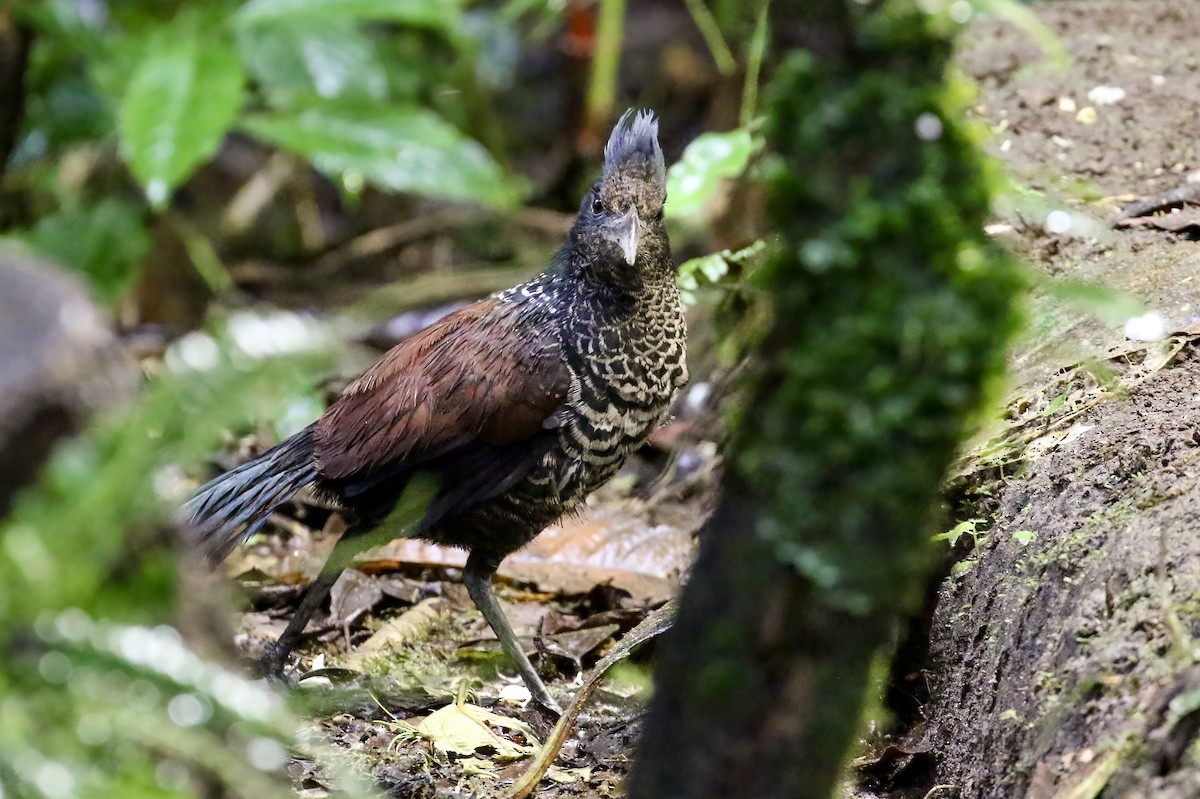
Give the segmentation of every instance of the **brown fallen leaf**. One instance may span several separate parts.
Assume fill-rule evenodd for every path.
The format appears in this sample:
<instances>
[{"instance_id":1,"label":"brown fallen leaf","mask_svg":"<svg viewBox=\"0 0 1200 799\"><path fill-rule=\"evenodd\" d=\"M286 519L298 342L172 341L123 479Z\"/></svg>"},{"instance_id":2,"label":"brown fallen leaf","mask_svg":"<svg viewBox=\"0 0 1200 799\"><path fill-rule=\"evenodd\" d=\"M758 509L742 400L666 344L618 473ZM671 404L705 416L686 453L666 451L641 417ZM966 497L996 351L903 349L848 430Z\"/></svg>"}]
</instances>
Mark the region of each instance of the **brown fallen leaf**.
<instances>
[{"instance_id":1,"label":"brown fallen leaf","mask_svg":"<svg viewBox=\"0 0 1200 799\"><path fill-rule=\"evenodd\" d=\"M539 648L545 652L571 661L577 670L581 670L583 658L607 641L620 630L619 625L611 624L603 626L559 633L551 636L545 636L539 639Z\"/></svg>"},{"instance_id":2,"label":"brown fallen leaf","mask_svg":"<svg viewBox=\"0 0 1200 799\"><path fill-rule=\"evenodd\" d=\"M383 599L384 593L379 581L368 577L356 569L347 569L339 578L330 591L331 613L329 619L330 624L342 626L351 622L359 616L371 610Z\"/></svg>"},{"instance_id":3,"label":"brown fallen leaf","mask_svg":"<svg viewBox=\"0 0 1200 799\"><path fill-rule=\"evenodd\" d=\"M1116 223L1116 227L1124 227L1147 226L1173 232L1177 232L1191 228L1200 228L1200 208L1191 206L1166 213L1135 217L1120 220Z\"/></svg>"},{"instance_id":4,"label":"brown fallen leaf","mask_svg":"<svg viewBox=\"0 0 1200 799\"><path fill-rule=\"evenodd\" d=\"M634 503L617 502L586 509L583 514L550 526L529 545L505 559L500 568L500 576L516 582L533 585L554 596L585 594L598 585L610 585L628 592L640 605L660 604L676 594L681 576L692 556L694 524L677 523L649 525ZM381 562L395 569L398 563L461 568L465 565L466 553L413 539L400 539L364 554L354 561L356 568L368 572L382 571Z\"/></svg>"}]
</instances>

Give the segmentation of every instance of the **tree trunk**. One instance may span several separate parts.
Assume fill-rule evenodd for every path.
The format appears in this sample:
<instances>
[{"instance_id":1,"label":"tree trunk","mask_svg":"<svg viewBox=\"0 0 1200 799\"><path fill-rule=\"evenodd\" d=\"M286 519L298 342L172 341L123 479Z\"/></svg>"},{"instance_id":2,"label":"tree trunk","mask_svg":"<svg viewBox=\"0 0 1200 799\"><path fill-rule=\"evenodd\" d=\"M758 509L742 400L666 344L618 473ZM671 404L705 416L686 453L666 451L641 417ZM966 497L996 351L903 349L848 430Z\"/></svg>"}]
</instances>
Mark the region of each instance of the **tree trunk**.
<instances>
[{"instance_id":1,"label":"tree trunk","mask_svg":"<svg viewBox=\"0 0 1200 799\"><path fill-rule=\"evenodd\" d=\"M877 655L886 652L898 615L913 604L929 560L930 517L940 481L985 379L1000 364L1016 279L1011 265L981 233L993 185L963 124L961 99L946 91L943 75L950 49L948 18L921 12L915 2L775 4L776 44L803 43L808 49L787 54L774 81L767 144L785 167L769 185L772 220L781 237L777 256L757 276L772 307L756 309L767 331L755 344L754 374L732 421L731 463L721 504L704 533L700 555L657 669L655 698L631 780L631 799L690 797L828 797L859 725L868 676Z\"/></svg>"}]
</instances>

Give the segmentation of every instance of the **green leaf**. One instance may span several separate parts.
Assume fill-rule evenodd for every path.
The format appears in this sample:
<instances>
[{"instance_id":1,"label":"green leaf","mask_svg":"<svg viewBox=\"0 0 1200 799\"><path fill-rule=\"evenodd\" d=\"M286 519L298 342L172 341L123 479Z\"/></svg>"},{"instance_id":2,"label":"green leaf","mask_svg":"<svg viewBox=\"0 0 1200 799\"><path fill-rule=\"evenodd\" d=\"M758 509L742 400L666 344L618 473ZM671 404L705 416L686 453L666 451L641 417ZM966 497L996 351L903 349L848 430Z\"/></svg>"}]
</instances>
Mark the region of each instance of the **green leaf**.
<instances>
[{"instance_id":1,"label":"green leaf","mask_svg":"<svg viewBox=\"0 0 1200 799\"><path fill-rule=\"evenodd\" d=\"M951 530L932 536L932 541L946 541L950 547L956 546L958 541L964 535L977 536L977 526L983 520L979 519L969 519L958 523Z\"/></svg>"},{"instance_id":2,"label":"green leaf","mask_svg":"<svg viewBox=\"0 0 1200 799\"><path fill-rule=\"evenodd\" d=\"M38 249L55 260L86 275L97 295L111 306L127 294L133 282L140 273L141 265L150 248L150 237L143 224L140 211L137 207L109 198L92 207L66 210L41 219L32 230L16 234L16 238Z\"/></svg>"},{"instance_id":3,"label":"green leaf","mask_svg":"<svg viewBox=\"0 0 1200 799\"><path fill-rule=\"evenodd\" d=\"M1061 393L1052 399L1047 407L1038 415L1043 418L1052 416L1064 407L1067 399L1067 393Z\"/></svg>"},{"instance_id":4,"label":"green leaf","mask_svg":"<svg viewBox=\"0 0 1200 799\"><path fill-rule=\"evenodd\" d=\"M677 285L681 292L685 305L693 305L696 301L695 292L700 288L702 276L705 283L717 285L730 273L730 264L741 264L744 269L753 268L755 264L761 262L766 251L766 243L760 239L735 252L728 249L690 259L679 266L677 272Z\"/></svg>"},{"instance_id":5,"label":"green leaf","mask_svg":"<svg viewBox=\"0 0 1200 799\"><path fill-rule=\"evenodd\" d=\"M725 133L706 133L699 136L688 145L679 161L670 168L667 179L667 200L664 213L670 218L683 219L701 216L709 202L720 186L722 180L740 175L761 143L755 141L746 129L738 129Z\"/></svg>"},{"instance_id":6,"label":"green leaf","mask_svg":"<svg viewBox=\"0 0 1200 799\"><path fill-rule=\"evenodd\" d=\"M119 129L122 151L135 177L141 182L151 203L157 207L165 206L171 189L181 183L195 167L214 154L241 107L244 90L244 74L236 48L217 26L202 26L196 16L182 15L158 31L149 42L122 98L119 116Z\"/></svg>"},{"instance_id":7,"label":"green leaf","mask_svg":"<svg viewBox=\"0 0 1200 799\"><path fill-rule=\"evenodd\" d=\"M1025 546L1035 540L1037 535L1034 531L1024 530L1013 532L1012 537L1013 541L1022 546Z\"/></svg>"},{"instance_id":8,"label":"green leaf","mask_svg":"<svg viewBox=\"0 0 1200 799\"><path fill-rule=\"evenodd\" d=\"M380 188L456 200L471 200L498 206L511 206L519 199L522 187L516 179L506 175L483 147L428 110L414 107L387 107L372 103L341 101L316 104L298 111L255 115L244 119L244 129L261 139L310 159L319 170L350 183L365 180Z\"/></svg>"},{"instance_id":9,"label":"green leaf","mask_svg":"<svg viewBox=\"0 0 1200 799\"><path fill-rule=\"evenodd\" d=\"M698 274L704 276L708 282L715 283L728 273L729 266L725 258L729 251L721 253L713 253L688 260L679 266L677 281L682 289L689 290L696 290L699 286Z\"/></svg>"},{"instance_id":10,"label":"green leaf","mask_svg":"<svg viewBox=\"0 0 1200 799\"><path fill-rule=\"evenodd\" d=\"M453 34L461 22L461 0L251 0L236 15L237 22L244 25L256 25L284 20L345 21L364 21L368 20L398 22L410 25L431 28Z\"/></svg>"},{"instance_id":11,"label":"green leaf","mask_svg":"<svg viewBox=\"0 0 1200 799\"><path fill-rule=\"evenodd\" d=\"M290 105L299 98L319 97L329 99L350 96L384 99L388 96L388 76L373 40L351 21L341 20L284 19L273 25L244 27L238 30L238 47L247 70L274 105Z\"/></svg>"}]
</instances>

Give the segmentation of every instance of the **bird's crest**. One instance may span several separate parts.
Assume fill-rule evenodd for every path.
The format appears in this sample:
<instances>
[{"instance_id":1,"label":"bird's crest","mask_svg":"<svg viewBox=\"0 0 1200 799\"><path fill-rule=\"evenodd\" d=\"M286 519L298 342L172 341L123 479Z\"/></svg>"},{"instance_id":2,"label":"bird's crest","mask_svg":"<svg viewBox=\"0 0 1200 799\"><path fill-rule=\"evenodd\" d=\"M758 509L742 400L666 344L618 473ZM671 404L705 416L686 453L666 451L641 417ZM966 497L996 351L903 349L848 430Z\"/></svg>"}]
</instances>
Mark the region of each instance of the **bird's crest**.
<instances>
[{"instance_id":1,"label":"bird's crest","mask_svg":"<svg viewBox=\"0 0 1200 799\"><path fill-rule=\"evenodd\" d=\"M605 148L603 169L605 176L628 167L645 169L647 173L643 177L659 183L665 182L665 164L663 154L658 142L658 121L651 110L636 110L631 108L624 113L616 125Z\"/></svg>"}]
</instances>

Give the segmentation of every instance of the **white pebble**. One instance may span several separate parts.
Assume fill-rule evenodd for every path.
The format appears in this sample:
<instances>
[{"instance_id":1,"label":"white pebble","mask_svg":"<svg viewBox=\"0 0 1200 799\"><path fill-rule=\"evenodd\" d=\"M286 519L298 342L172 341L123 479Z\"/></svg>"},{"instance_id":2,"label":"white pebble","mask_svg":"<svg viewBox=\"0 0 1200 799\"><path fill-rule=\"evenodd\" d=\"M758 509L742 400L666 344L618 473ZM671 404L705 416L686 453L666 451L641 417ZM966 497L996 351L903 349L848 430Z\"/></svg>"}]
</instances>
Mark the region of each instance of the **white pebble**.
<instances>
[{"instance_id":1,"label":"white pebble","mask_svg":"<svg viewBox=\"0 0 1200 799\"><path fill-rule=\"evenodd\" d=\"M1131 318L1125 323L1124 334L1127 339L1138 341L1159 341L1166 337L1166 323L1164 317L1158 311L1150 311L1145 314Z\"/></svg>"},{"instance_id":2,"label":"white pebble","mask_svg":"<svg viewBox=\"0 0 1200 799\"><path fill-rule=\"evenodd\" d=\"M1047 216L1044 225L1046 232L1053 234L1063 234L1069 231L1072 226L1072 219L1069 213L1061 210L1053 210Z\"/></svg>"},{"instance_id":3,"label":"white pebble","mask_svg":"<svg viewBox=\"0 0 1200 799\"><path fill-rule=\"evenodd\" d=\"M510 684L506 684L500 691L498 697L499 702L507 705L524 707L531 701L532 697L530 692L524 685Z\"/></svg>"},{"instance_id":4,"label":"white pebble","mask_svg":"<svg viewBox=\"0 0 1200 799\"><path fill-rule=\"evenodd\" d=\"M1112 86L1105 86L1101 85L1095 87L1088 92L1087 97L1090 102L1097 106L1110 105L1118 103L1126 97L1126 92L1123 88Z\"/></svg>"}]
</instances>

